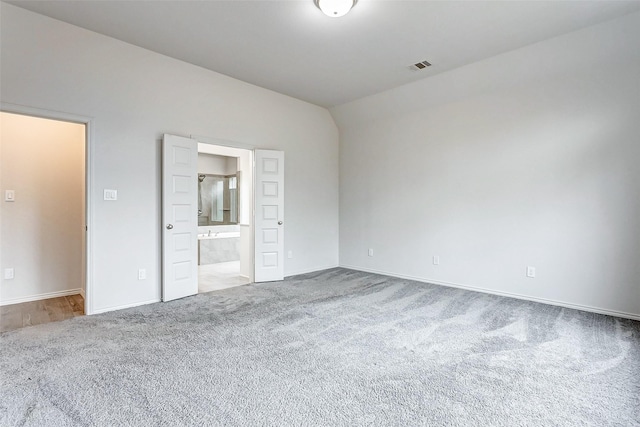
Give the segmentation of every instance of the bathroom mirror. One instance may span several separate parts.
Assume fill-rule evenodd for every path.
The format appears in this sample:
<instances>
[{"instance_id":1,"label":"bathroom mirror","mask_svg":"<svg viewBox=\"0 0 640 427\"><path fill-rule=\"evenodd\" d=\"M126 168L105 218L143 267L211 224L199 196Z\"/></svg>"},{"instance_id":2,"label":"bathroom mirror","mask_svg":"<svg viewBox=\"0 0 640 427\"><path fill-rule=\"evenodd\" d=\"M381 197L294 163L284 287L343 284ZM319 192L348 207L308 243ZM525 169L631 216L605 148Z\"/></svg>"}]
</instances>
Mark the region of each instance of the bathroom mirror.
<instances>
[{"instance_id":1,"label":"bathroom mirror","mask_svg":"<svg viewBox=\"0 0 640 427\"><path fill-rule=\"evenodd\" d=\"M239 173L232 175L216 175L199 173L198 178L198 226L204 226L238 224L239 200Z\"/></svg>"}]
</instances>

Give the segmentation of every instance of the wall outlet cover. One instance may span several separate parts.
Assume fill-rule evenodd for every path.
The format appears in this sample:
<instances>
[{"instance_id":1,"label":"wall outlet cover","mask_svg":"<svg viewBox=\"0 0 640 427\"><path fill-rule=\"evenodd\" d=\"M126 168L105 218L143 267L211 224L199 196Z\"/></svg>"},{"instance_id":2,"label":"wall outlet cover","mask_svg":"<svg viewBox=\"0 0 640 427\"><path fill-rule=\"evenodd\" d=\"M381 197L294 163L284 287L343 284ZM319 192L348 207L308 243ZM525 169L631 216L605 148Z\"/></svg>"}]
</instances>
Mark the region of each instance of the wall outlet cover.
<instances>
[{"instance_id":1,"label":"wall outlet cover","mask_svg":"<svg viewBox=\"0 0 640 427\"><path fill-rule=\"evenodd\" d=\"M14 279L15 275L14 268L5 268L4 273L4 279L6 280L10 280Z\"/></svg>"},{"instance_id":2,"label":"wall outlet cover","mask_svg":"<svg viewBox=\"0 0 640 427\"><path fill-rule=\"evenodd\" d=\"M536 274L536 270L535 267L529 266L527 268L526 276L530 278L535 278Z\"/></svg>"}]
</instances>

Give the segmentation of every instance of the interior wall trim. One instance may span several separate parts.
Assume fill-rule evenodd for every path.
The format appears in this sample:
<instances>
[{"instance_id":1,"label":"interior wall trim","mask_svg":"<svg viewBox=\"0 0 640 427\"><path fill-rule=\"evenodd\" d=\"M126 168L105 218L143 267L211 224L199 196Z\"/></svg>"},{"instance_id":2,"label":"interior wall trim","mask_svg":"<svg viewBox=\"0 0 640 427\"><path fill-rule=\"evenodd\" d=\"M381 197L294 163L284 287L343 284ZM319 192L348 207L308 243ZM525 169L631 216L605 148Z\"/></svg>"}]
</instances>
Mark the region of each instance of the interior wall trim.
<instances>
[{"instance_id":1,"label":"interior wall trim","mask_svg":"<svg viewBox=\"0 0 640 427\"><path fill-rule=\"evenodd\" d=\"M83 295L84 293L80 287L76 289L72 289L60 291L45 293L36 294L23 297L3 300L0 300L0 306L36 301L59 297L74 295L78 294Z\"/></svg>"},{"instance_id":2,"label":"interior wall trim","mask_svg":"<svg viewBox=\"0 0 640 427\"><path fill-rule=\"evenodd\" d=\"M315 267L311 269L306 269L294 271L287 274L286 274L285 278L305 274L317 272L334 268L337 268L341 266L337 265L331 265L323 267ZM354 269L356 268L351 268Z\"/></svg>"},{"instance_id":3,"label":"interior wall trim","mask_svg":"<svg viewBox=\"0 0 640 427\"><path fill-rule=\"evenodd\" d=\"M340 267L353 270L383 275L398 278L406 279L426 283L478 292L507 297L550 305L562 307L594 313L635 320L640 320L640 314L630 313L577 304L549 299L534 297L526 295L514 293L498 291L476 286L455 283L424 278L359 267L341 264Z\"/></svg>"},{"instance_id":4,"label":"interior wall trim","mask_svg":"<svg viewBox=\"0 0 640 427\"><path fill-rule=\"evenodd\" d=\"M156 299L148 300L124 305L95 309L92 314L96 314L125 309L130 308L136 307L149 304L158 303L162 300L158 298Z\"/></svg>"}]
</instances>

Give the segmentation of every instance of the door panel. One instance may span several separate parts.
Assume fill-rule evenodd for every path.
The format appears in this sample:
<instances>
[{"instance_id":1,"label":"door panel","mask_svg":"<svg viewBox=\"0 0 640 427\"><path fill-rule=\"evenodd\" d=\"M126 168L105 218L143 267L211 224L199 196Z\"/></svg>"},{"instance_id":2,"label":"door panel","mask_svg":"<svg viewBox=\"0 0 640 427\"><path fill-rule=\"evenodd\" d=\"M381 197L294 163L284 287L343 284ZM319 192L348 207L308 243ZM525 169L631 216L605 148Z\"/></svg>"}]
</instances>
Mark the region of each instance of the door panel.
<instances>
[{"instance_id":1,"label":"door panel","mask_svg":"<svg viewBox=\"0 0 640 427\"><path fill-rule=\"evenodd\" d=\"M284 274L284 153L280 151L268 150L255 150L256 180L255 210L256 214L255 223L255 282L261 282L283 280Z\"/></svg>"},{"instance_id":2,"label":"door panel","mask_svg":"<svg viewBox=\"0 0 640 427\"><path fill-rule=\"evenodd\" d=\"M197 159L198 153L197 142L192 139L165 134L163 144L162 197L162 214L163 222L162 226L163 264L162 299L168 301L196 294L198 290L197 257Z\"/></svg>"}]
</instances>

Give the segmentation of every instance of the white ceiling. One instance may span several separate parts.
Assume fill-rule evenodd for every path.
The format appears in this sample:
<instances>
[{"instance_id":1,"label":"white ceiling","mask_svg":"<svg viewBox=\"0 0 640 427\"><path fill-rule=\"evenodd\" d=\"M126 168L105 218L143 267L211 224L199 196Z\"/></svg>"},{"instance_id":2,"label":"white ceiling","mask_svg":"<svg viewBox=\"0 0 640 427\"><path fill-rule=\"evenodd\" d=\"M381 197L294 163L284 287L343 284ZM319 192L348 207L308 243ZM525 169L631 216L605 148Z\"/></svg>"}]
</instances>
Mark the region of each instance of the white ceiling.
<instances>
[{"instance_id":1,"label":"white ceiling","mask_svg":"<svg viewBox=\"0 0 640 427\"><path fill-rule=\"evenodd\" d=\"M49 0L45 1L9 1L9 3L263 87L326 107L339 105L530 44L639 10L640 1L405 1L361 0L347 16L340 18L327 18L314 5L312 0L246 1L64 1ZM410 71L408 65L427 59L433 66L421 71Z\"/></svg>"}]
</instances>

